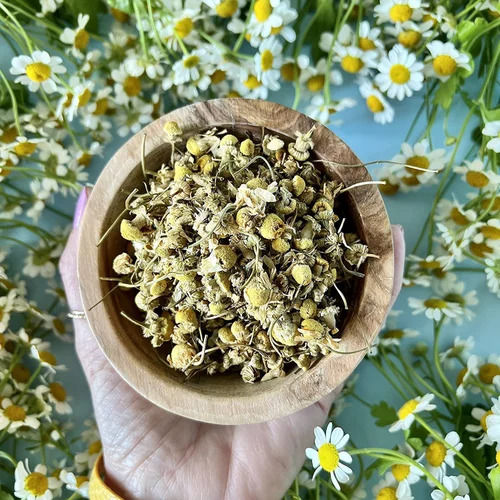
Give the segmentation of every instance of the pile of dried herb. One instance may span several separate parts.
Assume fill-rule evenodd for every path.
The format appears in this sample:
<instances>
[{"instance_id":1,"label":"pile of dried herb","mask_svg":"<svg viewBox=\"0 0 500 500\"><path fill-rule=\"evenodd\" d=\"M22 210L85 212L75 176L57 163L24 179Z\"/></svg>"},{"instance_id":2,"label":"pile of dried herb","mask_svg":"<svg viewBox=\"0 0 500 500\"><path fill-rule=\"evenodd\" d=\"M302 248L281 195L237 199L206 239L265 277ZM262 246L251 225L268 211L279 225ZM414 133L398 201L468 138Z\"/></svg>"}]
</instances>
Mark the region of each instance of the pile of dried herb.
<instances>
[{"instance_id":1,"label":"pile of dried herb","mask_svg":"<svg viewBox=\"0 0 500 500\"><path fill-rule=\"evenodd\" d=\"M145 315L140 327L155 347L168 346L167 364L189 376L202 372L210 374L237 370L246 383L285 375L294 364L305 371L324 354L337 350L342 313L347 307L353 280L364 276L358 270L370 253L355 233L343 231L347 224L342 208L342 184L329 178L310 161L313 148L312 131L296 134L296 140L287 144L278 136L265 133L257 144L249 138L239 138L225 130L212 129L186 138L176 122L165 124L166 139L172 146L172 155L156 173L147 173L146 194L132 193L127 202L128 218L121 221L121 236L132 243L133 251L118 254L113 263L113 270L122 276L122 285L136 289L135 304Z\"/></svg>"}]
</instances>

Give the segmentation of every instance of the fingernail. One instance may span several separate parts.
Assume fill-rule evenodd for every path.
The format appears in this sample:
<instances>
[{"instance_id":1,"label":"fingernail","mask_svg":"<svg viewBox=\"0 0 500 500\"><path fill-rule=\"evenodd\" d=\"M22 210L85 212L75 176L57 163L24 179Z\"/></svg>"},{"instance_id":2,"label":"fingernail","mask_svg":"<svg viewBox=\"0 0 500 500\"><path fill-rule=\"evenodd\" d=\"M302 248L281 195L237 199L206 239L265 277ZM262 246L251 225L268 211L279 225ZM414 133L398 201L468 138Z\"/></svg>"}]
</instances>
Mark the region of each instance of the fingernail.
<instances>
[{"instance_id":1,"label":"fingernail","mask_svg":"<svg viewBox=\"0 0 500 500\"><path fill-rule=\"evenodd\" d=\"M75 229L78 227L84 212L88 197L87 192L87 188L83 188L79 195L76 205L74 214L73 227Z\"/></svg>"}]
</instances>

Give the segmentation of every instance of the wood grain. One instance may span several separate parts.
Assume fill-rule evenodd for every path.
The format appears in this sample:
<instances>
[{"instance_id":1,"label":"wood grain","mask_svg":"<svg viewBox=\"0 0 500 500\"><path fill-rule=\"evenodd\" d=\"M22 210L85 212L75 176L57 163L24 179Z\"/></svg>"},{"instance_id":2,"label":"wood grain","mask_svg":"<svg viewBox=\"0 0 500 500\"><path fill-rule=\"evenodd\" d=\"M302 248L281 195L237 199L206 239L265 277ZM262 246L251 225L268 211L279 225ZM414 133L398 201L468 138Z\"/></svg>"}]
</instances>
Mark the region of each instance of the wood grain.
<instances>
[{"instance_id":1,"label":"wood grain","mask_svg":"<svg viewBox=\"0 0 500 500\"><path fill-rule=\"evenodd\" d=\"M119 314L120 309L137 318L137 312L130 293L115 291L93 308L112 287L114 283L100 280L98 276L113 276L111 266L113 258L124 247L117 225L100 247L95 245L123 208L127 194L142 183L140 160L142 137L146 134L146 163L148 169L156 169L169 157L170 147L165 143L162 128L165 121L174 120L189 134L215 126L223 127L258 138L262 136L262 128L292 139L296 131L307 132L316 122L304 115L278 104L259 100L233 99L219 99L190 105L168 113L143 129L118 150L103 170L92 192L83 218L78 257L78 273L83 304L91 328L107 358L124 379L142 395L164 409L189 418L217 424L239 424L259 422L288 415L314 403L344 382L363 358L366 346L370 345L384 321L390 302L394 272L391 228L382 198L376 186L372 185L356 188L344 194L348 210L362 239L380 259L369 259L364 268L366 276L359 286L357 298L344 327L341 345L343 350L354 354L329 354L306 372L293 372L285 377L262 383L244 384L238 375L203 376L185 382L183 376L167 367L139 330ZM318 124L313 136L317 158L332 162L351 165L361 163L348 146L326 127ZM330 176L340 179L347 186L372 179L366 169L328 165L323 166Z\"/></svg>"}]
</instances>

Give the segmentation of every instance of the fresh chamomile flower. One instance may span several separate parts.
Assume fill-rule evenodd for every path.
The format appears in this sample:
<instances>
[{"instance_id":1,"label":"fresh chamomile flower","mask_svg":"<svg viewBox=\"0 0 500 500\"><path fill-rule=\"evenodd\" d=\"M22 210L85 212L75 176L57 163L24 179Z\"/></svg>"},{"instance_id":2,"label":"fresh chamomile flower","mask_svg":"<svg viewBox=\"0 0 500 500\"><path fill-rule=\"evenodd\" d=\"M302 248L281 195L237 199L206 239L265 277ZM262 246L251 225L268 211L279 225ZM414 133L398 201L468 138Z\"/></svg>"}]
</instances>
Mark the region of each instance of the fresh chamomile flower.
<instances>
[{"instance_id":1,"label":"fresh chamomile flower","mask_svg":"<svg viewBox=\"0 0 500 500\"><path fill-rule=\"evenodd\" d=\"M438 440L434 440L427 446L424 454L427 464L427 468L432 475L441 482L446 473L447 466L454 468L455 466L454 457L458 451L460 451L463 445L457 432L451 431L445 436L444 440L446 444Z\"/></svg>"},{"instance_id":2,"label":"fresh chamomile flower","mask_svg":"<svg viewBox=\"0 0 500 500\"><path fill-rule=\"evenodd\" d=\"M62 384L54 381L46 384L48 385L40 385L35 389L35 393L39 399L43 400L47 399L53 406L58 414L68 414L72 413L72 409L68 401L69 401L66 390Z\"/></svg>"},{"instance_id":3,"label":"fresh chamomile flower","mask_svg":"<svg viewBox=\"0 0 500 500\"><path fill-rule=\"evenodd\" d=\"M51 352L47 349L51 346L48 342L42 342L36 346L34 345L31 346L31 353L32 357L40 362L41 366L48 369L49 372L54 373L61 370L66 370L66 365L58 364L56 356Z\"/></svg>"},{"instance_id":4,"label":"fresh chamomile flower","mask_svg":"<svg viewBox=\"0 0 500 500\"><path fill-rule=\"evenodd\" d=\"M306 449L306 456L310 459L315 470L312 478L314 479L321 470L327 471L330 475L331 481L336 488L340 490L340 483L347 483L349 480L349 474L352 474L352 470L342 462L348 463L352 463L352 458L348 452L342 451L349 439L349 434L344 434L344 431L339 427L333 429L333 425L330 421L325 432L319 427L314 428L315 440L315 445L317 449L311 448Z\"/></svg>"},{"instance_id":5,"label":"fresh chamomile flower","mask_svg":"<svg viewBox=\"0 0 500 500\"><path fill-rule=\"evenodd\" d=\"M282 46L276 38L267 38L260 44L259 51L254 56L256 76L261 82L271 90L279 90L280 86L279 82L280 74Z\"/></svg>"},{"instance_id":6,"label":"fresh chamomile flower","mask_svg":"<svg viewBox=\"0 0 500 500\"><path fill-rule=\"evenodd\" d=\"M478 407L474 407L471 412L472 417L479 423L477 424L469 424L464 428L469 432L476 435L469 438L473 441L479 441L476 449L479 449L486 445L491 447L495 442L500 440L500 414L500 406L498 399L492 398L493 404L492 408L488 410ZM496 433L489 434L489 426L493 423L496 427ZM496 417L495 419L491 419L492 415Z\"/></svg>"},{"instance_id":7,"label":"fresh chamomile flower","mask_svg":"<svg viewBox=\"0 0 500 500\"><path fill-rule=\"evenodd\" d=\"M206 51L203 48L194 50L189 53L184 55L181 60L177 61L173 66L172 70L174 75L173 82L176 85L180 85L189 82L198 80L202 74L202 69L205 64Z\"/></svg>"},{"instance_id":8,"label":"fresh chamomile flower","mask_svg":"<svg viewBox=\"0 0 500 500\"><path fill-rule=\"evenodd\" d=\"M498 121L487 122L482 130L482 134L487 137L493 137L487 142L486 147L496 153L500 153L500 120L496 120Z\"/></svg>"},{"instance_id":9,"label":"fresh chamomile flower","mask_svg":"<svg viewBox=\"0 0 500 500\"><path fill-rule=\"evenodd\" d=\"M31 473L28 463L28 458L23 462L19 461L15 470L15 476L14 493L17 498L28 500L51 500L55 492L61 485L61 481L54 477L47 474L47 469L45 465L38 464Z\"/></svg>"},{"instance_id":10,"label":"fresh chamomile flower","mask_svg":"<svg viewBox=\"0 0 500 500\"><path fill-rule=\"evenodd\" d=\"M405 482L409 485L416 484L424 473L419 468L413 465L409 465L404 463L394 463L386 474L385 479L388 484L394 484L394 480L398 483ZM415 452L413 448L405 442L401 445L398 445L398 451L413 459L415 456Z\"/></svg>"},{"instance_id":11,"label":"fresh chamomile flower","mask_svg":"<svg viewBox=\"0 0 500 500\"><path fill-rule=\"evenodd\" d=\"M465 476L461 475L457 476L445 476L441 478L441 482L444 487L447 491L451 492L453 500L470 500L468 494L470 490L468 485L467 485ZM445 500L448 498L443 491L436 489L431 492L431 496L432 500Z\"/></svg>"},{"instance_id":12,"label":"fresh chamomile flower","mask_svg":"<svg viewBox=\"0 0 500 500\"><path fill-rule=\"evenodd\" d=\"M346 72L353 74L366 75L369 71L369 69L377 66L377 53L372 50L365 51L356 46L344 46L340 44L337 44L334 49L335 55L335 60L339 60L341 68Z\"/></svg>"},{"instance_id":13,"label":"fresh chamomile flower","mask_svg":"<svg viewBox=\"0 0 500 500\"><path fill-rule=\"evenodd\" d=\"M296 40L296 33L290 25L297 17L297 11L291 7L289 0L256 0L254 4L253 11L250 21L247 28L247 33L250 44L254 47L259 46L263 39L273 36L280 36L290 43Z\"/></svg>"},{"instance_id":14,"label":"fresh chamomile flower","mask_svg":"<svg viewBox=\"0 0 500 500\"><path fill-rule=\"evenodd\" d=\"M76 475L72 472L62 469L59 475L59 478L65 485L68 490L77 492L78 493L85 498L88 498L89 484L89 480L88 476L82 475Z\"/></svg>"},{"instance_id":15,"label":"fresh chamomile flower","mask_svg":"<svg viewBox=\"0 0 500 500\"><path fill-rule=\"evenodd\" d=\"M23 55L14 57L11 62L10 74L19 75L15 80L16 83L20 83L27 86L30 91L34 92L38 91L40 87L47 93L52 93L57 91L57 85L55 80L58 74L66 73L66 69L62 64L62 59L57 56L50 56L48 52L37 50L32 52L31 56Z\"/></svg>"},{"instance_id":16,"label":"fresh chamomile flower","mask_svg":"<svg viewBox=\"0 0 500 500\"><path fill-rule=\"evenodd\" d=\"M374 500L413 500L409 483L406 481L397 482L391 475L387 474L384 478L375 485L372 490Z\"/></svg>"},{"instance_id":17,"label":"fresh chamomile flower","mask_svg":"<svg viewBox=\"0 0 500 500\"><path fill-rule=\"evenodd\" d=\"M486 169L486 166L481 159L477 158L471 162L466 160L464 166L459 166L454 168L455 173L463 174L462 179L472 187L480 189L491 190L496 190L500 185L500 175Z\"/></svg>"},{"instance_id":18,"label":"fresh chamomile flower","mask_svg":"<svg viewBox=\"0 0 500 500\"><path fill-rule=\"evenodd\" d=\"M247 71L241 76L239 80L234 80L233 85L233 89L231 95L233 97L239 97L241 96L252 99L266 99L268 95L269 89L258 79L256 75L251 72L247 67Z\"/></svg>"},{"instance_id":19,"label":"fresh chamomile flower","mask_svg":"<svg viewBox=\"0 0 500 500\"><path fill-rule=\"evenodd\" d=\"M282 62L280 70L281 77L286 81L291 82L297 78L300 82L300 78L302 71L309 67L310 63L309 57L304 54L300 54L296 59L292 57L286 57Z\"/></svg>"},{"instance_id":20,"label":"fresh chamomile flower","mask_svg":"<svg viewBox=\"0 0 500 500\"><path fill-rule=\"evenodd\" d=\"M402 312L393 310L388 313L386 322L379 336L380 338L380 344L384 346L399 345L401 340L405 338L414 338L419 335L419 331L407 328L398 328L396 318Z\"/></svg>"},{"instance_id":21,"label":"fresh chamomile flower","mask_svg":"<svg viewBox=\"0 0 500 500\"><path fill-rule=\"evenodd\" d=\"M453 43L449 42L444 43L438 40L431 41L426 47L430 53L430 57L426 59L425 71L426 76L433 76L444 82L454 74L458 68L463 68L468 71L470 71L469 56L457 50Z\"/></svg>"},{"instance_id":22,"label":"fresh chamomile flower","mask_svg":"<svg viewBox=\"0 0 500 500\"><path fill-rule=\"evenodd\" d=\"M345 46L352 45L354 41L354 31L348 24L344 24L341 28L336 38L333 33L329 32L323 32L320 37L319 47L323 52L329 53L333 45L337 43Z\"/></svg>"},{"instance_id":23,"label":"fresh chamomile flower","mask_svg":"<svg viewBox=\"0 0 500 500\"><path fill-rule=\"evenodd\" d=\"M500 255L500 219L490 219L486 222L480 222L475 224L475 228L477 232L474 237L473 237L469 247L471 253L480 258L481 258L487 255L492 256L491 254Z\"/></svg>"},{"instance_id":24,"label":"fresh chamomile flower","mask_svg":"<svg viewBox=\"0 0 500 500\"><path fill-rule=\"evenodd\" d=\"M86 107L82 110L81 123L87 128L91 130L97 130L102 123L104 122L103 117L113 110L113 106L111 97L112 89L108 86L103 88L99 89L97 93Z\"/></svg>"},{"instance_id":25,"label":"fresh chamomile flower","mask_svg":"<svg viewBox=\"0 0 500 500\"><path fill-rule=\"evenodd\" d=\"M378 65L379 74L375 78L375 82L382 91L387 93L388 97L401 100L412 95L414 91L418 91L422 88L424 76L423 75L424 64L419 62L414 54L409 52L402 45L396 44L390 51L387 56L382 59Z\"/></svg>"},{"instance_id":26,"label":"fresh chamomile flower","mask_svg":"<svg viewBox=\"0 0 500 500\"><path fill-rule=\"evenodd\" d=\"M486 265L485 272L487 281L487 285L491 292L496 294L500 299L500 260L496 260L488 258L484 260Z\"/></svg>"},{"instance_id":27,"label":"fresh chamomile flower","mask_svg":"<svg viewBox=\"0 0 500 500\"><path fill-rule=\"evenodd\" d=\"M306 109L306 113L312 118L320 122L325 124L329 123L338 125L342 123L341 120L331 121L331 116L336 113L346 109L352 108L356 105L356 101L350 98L345 98L335 101L326 102L323 94L319 95L316 95L311 99L310 104Z\"/></svg>"},{"instance_id":28,"label":"fresh chamomile flower","mask_svg":"<svg viewBox=\"0 0 500 500\"><path fill-rule=\"evenodd\" d=\"M406 430L410 428L415 419L415 414L420 412L433 410L437 407L430 402L434 399L434 394L426 394L423 396L419 396L406 402L397 412L398 420L389 428L389 432L395 432L399 430Z\"/></svg>"},{"instance_id":29,"label":"fresh chamomile flower","mask_svg":"<svg viewBox=\"0 0 500 500\"><path fill-rule=\"evenodd\" d=\"M452 368L455 360L462 357L467 355L469 351L473 349L475 345L474 337L470 336L466 339L456 336L451 347L439 353L439 358L440 362L445 363L446 368Z\"/></svg>"},{"instance_id":30,"label":"fresh chamomile flower","mask_svg":"<svg viewBox=\"0 0 500 500\"><path fill-rule=\"evenodd\" d=\"M477 218L477 212L472 209L466 209L464 204L459 203L455 198L453 201L446 199L441 199L436 208L436 213L435 218L439 221L444 221L448 224L452 223L458 227L461 226L467 226L473 223Z\"/></svg>"},{"instance_id":31,"label":"fresh chamomile flower","mask_svg":"<svg viewBox=\"0 0 500 500\"><path fill-rule=\"evenodd\" d=\"M38 17L44 17L46 14L55 12L63 3L64 0L40 0L40 5L41 9L40 13L37 14Z\"/></svg>"},{"instance_id":32,"label":"fresh chamomile flower","mask_svg":"<svg viewBox=\"0 0 500 500\"><path fill-rule=\"evenodd\" d=\"M365 98L366 105L370 112L373 113L374 121L381 124L392 123L394 116L394 110L385 97L369 80L365 80L360 84L359 90L363 98ZM383 194L389 194L388 192ZM383 188L381 188L383 193Z\"/></svg>"},{"instance_id":33,"label":"fresh chamomile flower","mask_svg":"<svg viewBox=\"0 0 500 500\"><path fill-rule=\"evenodd\" d=\"M144 73L152 80L162 77L164 74L164 68L160 62L162 55L161 50L156 46L151 46L148 51L147 57L140 57L133 52L125 59L124 63L125 69L129 74L133 74L136 76L140 76Z\"/></svg>"},{"instance_id":34,"label":"fresh chamomile flower","mask_svg":"<svg viewBox=\"0 0 500 500\"><path fill-rule=\"evenodd\" d=\"M369 22L365 20L360 23L359 26L358 37L357 44L360 49L364 51L370 51L383 49L383 44L380 38L381 31L380 28L372 27Z\"/></svg>"},{"instance_id":35,"label":"fresh chamomile flower","mask_svg":"<svg viewBox=\"0 0 500 500\"><path fill-rule=\"evenodd\" d=\"M493 384L495 377L500 377L500 356L496 354L490 354L486 360L478 358L478 377L480 381L484 384L489 385Z\"/></svg>"},{"instance_id":36,"label":"fresh chamomile flower","mask_svg":"<svg viewBox=\"0 0 500 500\"><path fill-rule=\"evenodd\" d=\"M132 99L136 97L141 93L142 87L142 83L140 77L142 73L140 67L133 68L130 64L127 69L123 63L118 68L111 71L111 77L115 83L114 86L115 95L116 95L115 99L118 104L127 104Z\"/></svg>"},{"instance_id":37,"label":"fresh chamomile flower","mask_svg":"<svg viewBox=\"0 0 500 500\"><path fill-rule=\"evenodd\" d=\"M118 127L117 133L120 137L124 137L130 133L136 133L141 129L143 125L148 123L152 120L153 104L145 101L137 97L132 98L127 106L121 106L117 108L117 112L115 116L115 120Z\"/></svg>"},{"instance_id":38,"label":"fresh chamomile flower","mask_svg":"<svg viewBox=\"0 0 500 500\"><path fill-rule=\"evenodd\" d=\"M500 443L500 398L492 398L493 405L490 411L493 412L486 417L487 433L488 438L499 445Z\"/></svg>"},{"instance_id":39,"label":"fresh chamomile flower","mask_svg":"<svg viewBox=\"0 0 500 500\"><path fill-rule=\"evenodd\" d=\"M413 309L413 315L424 313L426 317L435 321L439 321L442 318L455 318L462 313L461 307L455 302L449 302L440 297L434 296L425 299L420 299L413 297L409 297L408 302L409 307Z\"/></svg>"},{"instance_id":40,"label":"fresh chamomile flower","mask_svg":"<svg viewBox=\"0 0 500 500\"><path fill-rule=\"evenodd\" d=\"M3 398L0 404L0 430L7 429L7 432L11 434L17 431L21 427L29 427L33 429L38 429L40 422L36 416L28 414L28 407L24 405L15 403L8 398Z\"/></svg>"},{"instance_id":41,"label":"fresh chamomile flower","mask_svg":"<svg viewBox=\"0 0 500 500\"><path fill-rule=\"evenodd\" d=\"M75 454L75 465L77 472L79 472L92 469L94 465L102 450L102 444L100 439L96 439L96 440L90 443L86 451Z\"/></svg>"},{"instance_id":42,"label":"fresh chamomile flower","mask_svg":"<svg viewBox=\"0 0 500 500\"><path fill-rule=\"evenodd\" d=\"M177 9L171 8L173 15L159 21L157 28L160 38L164 41L169 49L175 51L179 51L183 45L199 45L200 41L199 33L195 26L196 21L200 18L200 1L197 6L192 2L184 9Z\"/></svg>"},{"instance_id":43,"label":"fresh chamomile flower","mask_svg":"<svg viewBox=\"0 0 500 500\"><path fill-rule=\"evenodd\" d=\"M340 72L332 69L328 70L327 60L324 57L317 62L315 66L309 66L303 69L300 75L299 82L305 87L308 92L314 93L323 92L326 79L330 84L337 85L341 85L342 81L342 76Z\"/></svg>"},{"instance_id":44,"label":"fresh chamomile flower","mask_svg":"<svg viewBox=\"0 0 500 500\"><path fill-rule=\"evenodd\" d=\"M413 21L409 21L392 26L388 26L384 31L388 34L394 37L396 41L404 47L409 50L415 49L428 39L433 36L433 21L429 21L417 23Z\"/></svg>"},{"instance_id":45,"label":"fresh chamomile flower","mask_svg":"<svg viewBox=\"0 0 500 500\"><path fill-rule=\"evenodd\" d=\"M65 28L60 36L60 41L68 45L72 46L71 52L73 56L79 58L83 57L82 53L86 48L90 38L89 33L85 29L86 26L89 20L89 15L79 13L77 20L78 24L76 29Z\"/></svg>"},{"instance_id":46,"label":"fresh chamomile flower","mask_svg":"<svg viewBox=\"0 0 500 500\"><path fill-rule=\"evenodd\" d=\"M419 21L422 17L422 4L421 0L381 0L379 4L374 9L376 18L378 23L390 22L395 24L402 23L412 20Z\"/></svg>"},{"instance_id":47,"label":"fresh chamomile flower","mask_svg":"<svg viewBox=\"0 0 500 500\"><path fill-rule=\"evenodd\" d=\"M224 19L226 19L238 16L240 6L238 0L203 0L203 4L204 3L213 10L212 16L214 14Z\"/></svg>"}]
</instances>

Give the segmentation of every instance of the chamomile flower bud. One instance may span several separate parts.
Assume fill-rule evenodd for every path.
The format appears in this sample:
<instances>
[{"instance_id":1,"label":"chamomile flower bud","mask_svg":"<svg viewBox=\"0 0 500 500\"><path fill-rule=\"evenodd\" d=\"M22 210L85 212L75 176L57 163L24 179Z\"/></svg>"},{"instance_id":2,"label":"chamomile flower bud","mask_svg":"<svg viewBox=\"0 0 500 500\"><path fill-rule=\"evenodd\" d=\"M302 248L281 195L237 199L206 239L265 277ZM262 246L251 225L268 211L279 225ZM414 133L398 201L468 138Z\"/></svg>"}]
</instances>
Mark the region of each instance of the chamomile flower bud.
<instances>
[{"instance_id":1,"label":"chamomile flower bud","mask_svg":"<svg viewBox=\"0 0 500 500\"><path fill-rule=\"evenodd\" d=\"M231 325L231 332L238 341L244 340L246 336L250 333L249 332L242 320L236 320L238 321L234 321Z\"/></svg>"},{"instance_id":2,"label":"chamomile flower bud","mask_svg":"<svg viewBox=\"0 0 500 500\"><path fill-rule=\"evenodd\" d=\"M307 299L301 304L299 312L302 319L310 319L315 317L317 313L318 307L317 309L317 304L311 299Z\"/></svg>"},{"instance_id":3,"label":"chamomile flower bud","mask_svg":"<svg viewBox=\"0 0 500 500\"><path fill-rule=\"evenodd\" d=\"M267 182L263 179L259 177L255 177L255 178L249 180L246 184L248 188L253 189L259 188L266 189L268 186Z\"/></svg>"},{"instance_id":4,"label":"chamomile flower bud","mask_svg":"<svg viewBox=\"0 0 500 500\"><path fill-rule=\"evenodd\" d=\"M214 169L216 165L211 156L207 155L204 155L199 158L197 163L199 167L201 172L205 175L210 175Z\"/></svg>"},{"instance_id":5,"label":"chamomile flower bud","mask_svg":"<svg viewBox=\"0 0 500 500\"><path fill-rule=\"evenodd\" d=\"M278 238L274 240L273 240L271 245L274 250L279 253L285 253L290 249L290 245L288 241L282 238Z\"/></svg>"},{"instance_id":6,"label":"chamomile flower bud","mask_svg":"<svg viewBox=\"0 0 500 500\"><path fill-rule=\"evenodd\" d=\"M223 327L218 330L218 338L222 344L232 344L236 342L236 340L229 327Z\"/></svg>"},{"instance_id":7,"label":"chamomile flower bud","mask_svg":"<svg viewBox=\"0 0 500 500\"><path fill-rule=\"evenodd\" d=\"M140 229L136 226L129 220L123 219L120 224L120 233L122 237L126 240L131 241L138 241L142 239L143 235Z\"/></svg>"},{"instance_id":8,"label":"chamomile flower bud","mask_svg":"<svg viewBox=\"0 0 500 500\"><path fill-rule=\"evenodd\" d=\"M306 183L304 179L300 176L296 175L292 180L292 186L293 192L296 196L300 196L302 194L306 187Z\"/></svg>"},{"instance_id":9,"label":"chamomile flower bud","mask_svg":"<svg viewBox=\"0 0 500 500\"><path fill-rule=\"evenodd\" d=\"M288 346L294 346L298 344L298 340L297 337L299 332L297 326L292 321L288 320L286 321L279 321L274 324L272 331L272 335L273 339L282 344Z\"/></svg>"},{"instance_id":10,"label":"chamomile flower bud","mask_svg":"<svg viewBox=\"0 0 500 500\"><path fill-rule=\"evenodd\" d=\"M253 217L251 209L248 207L242 207L236 214L236 222L240 229L242 229L246 231L252 228L253 224Z\"/></svg>"},{"instance_id":11,"label":"chamomile flower bud","mask_svg":"<svg viewBox=\"0 0 500 500\"><path fill-rule=\"evenodd\" d=\"M182 343L174 346L171 353L171 360L172 366L176 369L183 369L187 368L193 359L196 354L196 350L186 343Z\"/></svg>"},{"instance_id":12,"label":"chamomile flower bud","mask_svg":"<svg viewBox=\"0 0 500 500\"><path fill-rule=\"evenodd\" d=\"M315 202L312 208L313 213L316 214L316 218L320 220L330 220L333 216L333 209L329 201L325 198L321 198Z\"/></svg>"},{"instance_id":13,"label":"chamomile flower bud","mask_svg":"<svg viewBox=\"0 0 500 500\"><path fill-rule=\"evenodd\" d=\"M248 301L252 306L256 307L260 307L264 305L269 301L270 295L270 291L261 281L253 279L246 287L245 290L245 295Z\"/></svg>"},{"instance_id":14,"label":"chamomile flower bud","mask_svg":"<svg viewBox=\"0 0 500 500\"><path fill-rule=\"evenodd\" d=\"M301 324L300 332L306 340L314 340L318 339L322 337L324 333L324 326L319 322L313 319L304 319Z\"/></svg>"},{"instance_id":15,"label":"chamomile flower bud","mask_svg":"<svg viewBox=\"0 0 500 500\"><path fill-rule=\"evenodd\" d=\"M233 146L237 144L238 143L238 139L233 135L231 134L227 134L223 136L220 142L220 145L223 146Z\"/></svg>"},{"instance_id":16,"label":"chamomile flower bud","mask_svg":"<svg viewBox=\"0 0 500 500\"><path fill-rule=\"evenodd\" d=\"M183 179L187 176L192 174L192 171L185 165L177 163L174 167L174 181L179 181Z\"/></svg>"},{"instance_id":17,"label":"chamomile flower bud","mask_svg":"<svg viewBox=\"0 0 500 500\"><path fill-rule=\"evenodd\" d=\"M295 264L292 269L291 273L296 282L301 285L306 286L312 282L312 272L310 266L306 264Z\"/></svg>"},{"instance_id":18,"label":"chamomile flower bud","mask_svg":"<svg viewBox=\"0 0 500 500\"><path fill-rule=\"evenodd\" d=\"M253 156L255 150L255 146L251 139L246 138L240 145L240 151L243 155L248 156Z\"/></svg>"},{"instance_id":19,"label":"chamomile flower bud","mask_svg":"<svg viewBox=\"0 0 500 500\"><path fill-rule=\"evenodd\" d=\"M189 331L195 331L199 325L197 316L195 311L191 308L185 308L187 309L182 309L176 312L175 317L175 323L185 328Z\"/></svg>"},{"instance_id":20,"label":"chamomile flower bud","mask_svg":"<svg viewBox=\"0 0 500 500\"><path fill-rule=\"evenodd\" d=\"M167 138L167 140L171 142L175 140L177 138L183 134L182 130L176 121L168 121L164 124L163 129L166 134Z\"/></svg>"},{"instance_id":21,"label":"chamomile flower bud","mask_svg":"<svg viewBox=\"0 0 500 500\"><path fill-rule=\"evenodd\" d=\"M233 267L236 263L238 258L236 253L232 249L229 245L222 245L215 248L214 253L216 258L218 262L222 267L223 271L227 271Z\"/></svg>"},{"instance_id":22,"label":"chamomile flower bud","mask_svg":"<svg viewBox=\"0 0 500 500\"><path fill-rule=\"evenodd\" d=\"M158 296L163 294L167 288L168 283L167 280L163 279L164 280L157 281L151 285L150 292L152 296Z\"/></svg>"},{"instance_id":23,"label":"chamomile flower bud","mask_svg":"<svg viewBox=\"0 0 500 500\"><path fill-rule=\"evenodd\" d=\"M264 220L260 228L260 233L262 237L266 239L273 240L280 237L285 230L285 225L280 217L276 214L268 214Z\"/></svg>"},{"instance_id":24,"label":"chamomile flower bud","mask_svg":"<svg viewBox=\"0 0 500 500\"><path fill-rule=\"evenodd\" d=\"M186 148L191 155L198 157L205 153L210 147L210 143L202 141L199 137L190 137L186 143Z\"/></svg>"},{"instance_id":25,"label":"chamomile flower bud","mask_svg":"<svg viewBox=\"0 0 500 500\"><path fill-rule=\"evenodd\" d=\"M125 252L116 256L113 261L113 270L118 274L122 274L124 275L132 273L134 269L130 255Z\"/></svg>"},{"instance_id":26,"label":"chamomile flower bud","mask_svg":"<svg viewBox=\"0 0 500 500\"><path fill-rule=\"evenodd\" d=\"M217 316L221 315L222 314L226 311L227 307L226 306L223 302L212 302L210 303L209 304L209 310L212 315Z\"/></svg>"}]
</instances>

